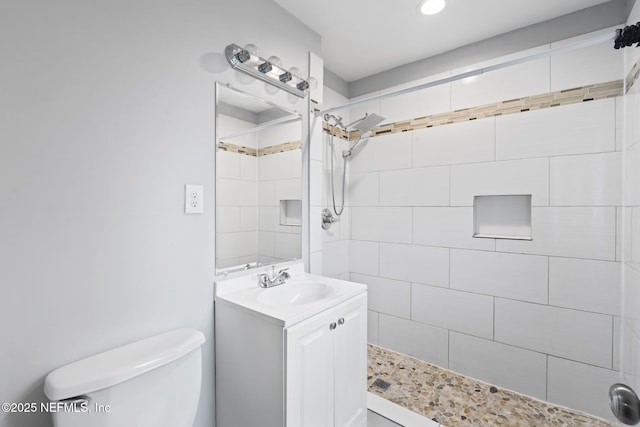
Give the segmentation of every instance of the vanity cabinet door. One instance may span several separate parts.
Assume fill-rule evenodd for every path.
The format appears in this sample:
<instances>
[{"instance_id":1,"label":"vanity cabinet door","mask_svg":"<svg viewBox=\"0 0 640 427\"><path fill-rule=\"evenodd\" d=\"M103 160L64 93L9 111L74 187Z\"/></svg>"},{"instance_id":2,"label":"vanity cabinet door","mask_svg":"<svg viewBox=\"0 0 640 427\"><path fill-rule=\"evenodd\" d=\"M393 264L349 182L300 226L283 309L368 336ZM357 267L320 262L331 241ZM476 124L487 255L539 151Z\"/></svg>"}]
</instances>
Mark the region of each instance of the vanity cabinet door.
<instances>
[{"instance_id":1,"label":"vanity cabinet door","mask_svg":"<svg viewBox=\"0 0 640 427\"><path fill-rule=\"evenodd\" d=\"M367 298L365 293L342 304L335 309L335 315L338 325L334 334L334 387L335 393L334 397L335 427L350 427L361 426L365 420L366 414L367 364L367 338L366 334L367 326Z\"/></svg>"},{"instance_id":2,"label":"vanity cabinet door","mask_svg":"<svg viewBox=\"0 0 640 427\"><path fill-rule=\"evenodd\" d=\"M367 376L366 309L366 292L321 314L285 330L286 344L286 427L361 427L366 419L366 380Z\"/></svg>"},{"instance_id":3,"label":"vanity cabinet door","mask_svg":"<svg viewBox=\"0 0 640 427\"><path fill-rule=\"evenodd\" d=\"M285 329L286 343L286 427L325 427L334 425L334 356L334 329L331 325L333 321L333 309L329 311L302 322L290 328Z\"/></svg>"}]
</instances>

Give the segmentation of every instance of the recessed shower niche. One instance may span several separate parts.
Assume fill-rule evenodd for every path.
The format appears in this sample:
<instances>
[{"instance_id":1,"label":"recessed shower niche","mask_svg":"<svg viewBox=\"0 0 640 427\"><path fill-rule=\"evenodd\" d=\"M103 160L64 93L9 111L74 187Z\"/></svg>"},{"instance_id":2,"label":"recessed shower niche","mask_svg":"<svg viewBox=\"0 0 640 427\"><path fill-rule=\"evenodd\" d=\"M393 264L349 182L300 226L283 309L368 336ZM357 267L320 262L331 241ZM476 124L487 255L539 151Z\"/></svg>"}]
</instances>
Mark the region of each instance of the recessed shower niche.
<instances>
[{"instance_id":1,"label":"recessed shower niche","mask_svg":"<svg viewBox=\"0 0 640 427\"><path fill-rule=\"evenodd\" d=\"M532 240L531 219L531 195L489 195L485 196L474 196L474 227L473 238L479 238L509 239L518 240Z\"/></svg>"}]
</instances>

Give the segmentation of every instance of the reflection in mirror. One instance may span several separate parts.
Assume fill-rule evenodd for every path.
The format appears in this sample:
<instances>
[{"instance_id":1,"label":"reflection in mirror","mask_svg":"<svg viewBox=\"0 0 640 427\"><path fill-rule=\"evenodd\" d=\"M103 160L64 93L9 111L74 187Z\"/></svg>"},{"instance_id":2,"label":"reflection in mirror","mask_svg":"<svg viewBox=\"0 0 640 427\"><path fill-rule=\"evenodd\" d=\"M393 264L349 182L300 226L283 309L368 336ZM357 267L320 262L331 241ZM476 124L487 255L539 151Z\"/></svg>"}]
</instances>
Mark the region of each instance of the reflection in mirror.
<instances>
[{"instance_id":1,"label":"reflection in mirror","mask_svg":"<svg viewBox=\"0 0 640 427\"><path fill-rule=\"evenodd\" d=\"M302 200L302 188L301 119L299 115L229 87L217 83L216 126L216 273L235 271L300 258L302 250L301 234Z\"/></svg>"}]
</instances>

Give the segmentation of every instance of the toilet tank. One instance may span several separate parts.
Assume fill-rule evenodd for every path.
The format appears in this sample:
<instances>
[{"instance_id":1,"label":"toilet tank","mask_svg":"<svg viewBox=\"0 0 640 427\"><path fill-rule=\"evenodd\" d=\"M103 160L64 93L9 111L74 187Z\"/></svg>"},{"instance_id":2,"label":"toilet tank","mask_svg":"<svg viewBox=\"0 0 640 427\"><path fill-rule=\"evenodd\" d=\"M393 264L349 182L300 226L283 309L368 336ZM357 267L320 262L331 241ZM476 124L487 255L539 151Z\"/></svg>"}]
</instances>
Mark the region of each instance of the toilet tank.
<instances>
[{"instance_id":1,"label":"toilet tank","mask_svg":"<svg viewBox=\"0 0 640 427\"><path fill-rule=\"evenodd\" d=\"M148 427L166 426L177 427L192 427L199 401L202 369L201 346L205 341L204 335L199 331L191 329L179 329L116 348L78 361L54 370L45 378L44 391L50 401L50 409L55 427L120 427L125 426Z\"/></svg>"}]
</instances>

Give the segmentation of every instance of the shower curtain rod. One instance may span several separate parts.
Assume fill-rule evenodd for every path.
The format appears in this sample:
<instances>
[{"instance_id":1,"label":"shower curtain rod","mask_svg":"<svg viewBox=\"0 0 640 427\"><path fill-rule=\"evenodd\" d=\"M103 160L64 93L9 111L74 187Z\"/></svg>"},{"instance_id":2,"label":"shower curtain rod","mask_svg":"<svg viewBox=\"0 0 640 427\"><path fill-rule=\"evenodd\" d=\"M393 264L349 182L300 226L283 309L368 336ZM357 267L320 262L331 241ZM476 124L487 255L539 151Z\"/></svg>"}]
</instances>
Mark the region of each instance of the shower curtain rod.
<instances>
[{"instance_id":1,"label":"shower curtain rod","mask_svg":"<svg viewBox=\"0 0 640 427\"><path fill-rule=\"evenodd\" d=\"M373 96L339 106L315 112L315 115L318 116L375 101L406 94L475 76L488 72L523 63L557 54L595 45L609 41L613 42L616 35L600 35L584 40L530 55L516 59L507 61L493 65L476 69L426 83L420 84L407 88L401 89L378 95Z\"/></svg>"}]
</instances>

